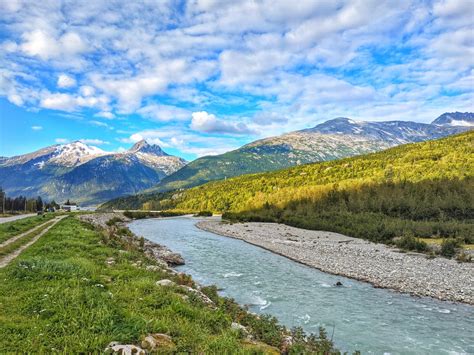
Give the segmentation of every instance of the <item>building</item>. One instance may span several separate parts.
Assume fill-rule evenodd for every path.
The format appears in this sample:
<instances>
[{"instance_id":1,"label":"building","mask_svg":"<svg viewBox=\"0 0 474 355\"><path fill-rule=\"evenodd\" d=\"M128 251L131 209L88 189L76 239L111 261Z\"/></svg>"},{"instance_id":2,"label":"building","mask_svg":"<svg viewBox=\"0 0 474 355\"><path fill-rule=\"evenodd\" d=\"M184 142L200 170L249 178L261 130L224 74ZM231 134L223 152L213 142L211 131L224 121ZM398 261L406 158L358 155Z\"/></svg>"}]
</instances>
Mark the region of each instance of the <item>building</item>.
<instances>
[{"instance_id":1,"label":"building","mask_svg":"<svg viewBox=\"0 0 474 355\"><path fill-rule=\"evenodd\" d=\"M61 209L68 212L71 212L79 210L78 206L76 205L61 205Z\"/></svg>"}]
</instances>

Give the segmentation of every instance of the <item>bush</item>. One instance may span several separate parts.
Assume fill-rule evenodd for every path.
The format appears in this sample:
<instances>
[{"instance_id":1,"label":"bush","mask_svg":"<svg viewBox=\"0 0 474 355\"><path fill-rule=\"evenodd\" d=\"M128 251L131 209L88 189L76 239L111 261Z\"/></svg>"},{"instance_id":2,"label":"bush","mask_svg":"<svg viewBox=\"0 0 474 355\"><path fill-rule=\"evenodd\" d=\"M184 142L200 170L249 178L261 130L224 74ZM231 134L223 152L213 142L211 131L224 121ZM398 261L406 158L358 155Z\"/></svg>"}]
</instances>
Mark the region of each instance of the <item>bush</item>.
<instances>
[{"instance_id":1,"label":"bush","mask_svg":"<svg viewBox=\"0 0 474 355\"><path fill-rule=\"evenodd\" d=\"M114 217L112 218L106 222L107 227L108 226L112 226L116 224L117 223L123 222L124 221L120 218L118 217Z\"/></svg>"},{"instance_id":2,"label":"bush","mask_svg":"<svg viewBox=\"0 0 474 355\"><path fill-rule=\"evenodd\" d=\"M460 241L456 239L452 238L446 238L448 239L444 239L441 245L440 255L444 256L445 257L451 258L456 255L458 249L459 249L460 245Z\"/></svg>"},{"instance_id":3,"label":"bush","mask_svg":"<svg viewBox=\"0 0 474 355\"><path fill-rule=\"evenodd\" d=\"M193 216L197 217L212 217L213 215L214 214L210 211L201 211L199 212Z\"/></svg>"},{"instance_id":4,"label":"bush","mask_svg":"<svg viewBox=\"0 0 474 355\"><path fill-rule=\"evenodd\" d=\"M428 251L429 248L427 243L416 238L412 235L406 234L400 239L394 243L400 248L406 250L411 250L419 252L424 252Z\"/></svg>"}]
</instances>

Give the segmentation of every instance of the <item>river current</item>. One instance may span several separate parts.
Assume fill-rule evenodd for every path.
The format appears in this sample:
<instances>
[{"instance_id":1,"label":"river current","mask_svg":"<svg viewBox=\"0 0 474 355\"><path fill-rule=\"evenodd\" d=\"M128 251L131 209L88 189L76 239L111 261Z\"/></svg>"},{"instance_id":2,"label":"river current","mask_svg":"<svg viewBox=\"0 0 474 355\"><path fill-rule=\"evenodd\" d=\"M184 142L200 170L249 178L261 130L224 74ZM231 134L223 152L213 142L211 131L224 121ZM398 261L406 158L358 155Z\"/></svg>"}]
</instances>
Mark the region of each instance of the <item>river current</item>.
<instances>
[{"instance_id":1,"label":"river current","mask_svg":"<svg viewBox=\"0 0 474 355\"><path fill-rule=\"evenodd\" d=\"M187 217L137 220L128 225L135 234L166 246L184 257L187 264L176 269L189 274L202 285L214 284L222 289L221 295L233 298L241 304L248 305L251 312L275 315L281 323L289 327L301 326L308 332L317 332L320 325L325 328L341 351L359 350L363 353L382 354L474 354L474 306L439 301L428 298L418 298L388 290L375 288L369 284L325 273L298 263L242 241L221 236L198 229L194 224L200 219ZM342 282L342 287L335 287L337 281Z\"/></svg>"}]
</instances>

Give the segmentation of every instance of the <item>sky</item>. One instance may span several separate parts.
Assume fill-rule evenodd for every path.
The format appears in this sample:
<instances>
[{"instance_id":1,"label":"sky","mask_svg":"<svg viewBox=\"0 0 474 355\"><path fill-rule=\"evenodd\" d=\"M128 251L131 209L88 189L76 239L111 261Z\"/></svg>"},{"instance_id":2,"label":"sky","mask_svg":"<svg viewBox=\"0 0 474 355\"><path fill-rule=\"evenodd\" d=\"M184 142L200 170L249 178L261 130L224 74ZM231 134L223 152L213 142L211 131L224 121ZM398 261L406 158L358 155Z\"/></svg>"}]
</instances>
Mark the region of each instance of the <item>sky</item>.
<instances>
[{"instance_id":1,"label":"sky","mask_svg":"<svg viewBox=\"0 0 474 355\"><path fill-rule=\"evenodd\" d=\"M376 0L254 0L94 1L0 0L0 157L27 153L45 146L80 140L108 151L123 151L141 139L160 145L166 152L192 160L199 156L222 153L257 139L313 126L329 119L343 116L358 120L410 120L429 123L444 112L474 112L474 0L447 0L433 1L411 0L390 1Z\"/></svg>"}]
</instances>

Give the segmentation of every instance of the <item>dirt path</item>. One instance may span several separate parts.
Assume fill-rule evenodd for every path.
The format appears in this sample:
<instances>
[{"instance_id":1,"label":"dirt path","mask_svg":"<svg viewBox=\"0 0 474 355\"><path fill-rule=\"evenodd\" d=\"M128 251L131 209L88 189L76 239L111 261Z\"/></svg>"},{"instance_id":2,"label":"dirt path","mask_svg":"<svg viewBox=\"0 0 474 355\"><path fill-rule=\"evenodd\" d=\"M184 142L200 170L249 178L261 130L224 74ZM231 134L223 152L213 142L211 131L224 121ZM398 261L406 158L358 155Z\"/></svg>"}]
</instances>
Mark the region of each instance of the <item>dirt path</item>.
<instances>
[{"instance_id":1,"label":"dirt path","mask_svg":"<svg viewBox=\"0 0 474 355\"><path fill-rule=\"evenodd\" d=\"M44 223L22 233L18 235L14 236L0 244L0 248L4 247L12 243L26 235L39 229L49 223L55 220L53 219L54 220L49 220Z\"/></svg>"},{"instance_id":2,"label":"dirt path","mask_svg":"<svg viewBox=\"0 0 474 355\"><path fill-rule=\"evenodd\" d=\"M19 255L21 254L21 252L30 246L34 243L42 236L45 234L54 226L66 216L59 216L52 220L54 222L50 226L43 230L29 242L16 250L0 259L0 268L2 268L6 266ZM38 228L39 227L35 227L35 228L28 231L22 234L27 234L34 230ZM52 221L49 221L45 223L48 223Z\"/></svg>"}]
</instances>

